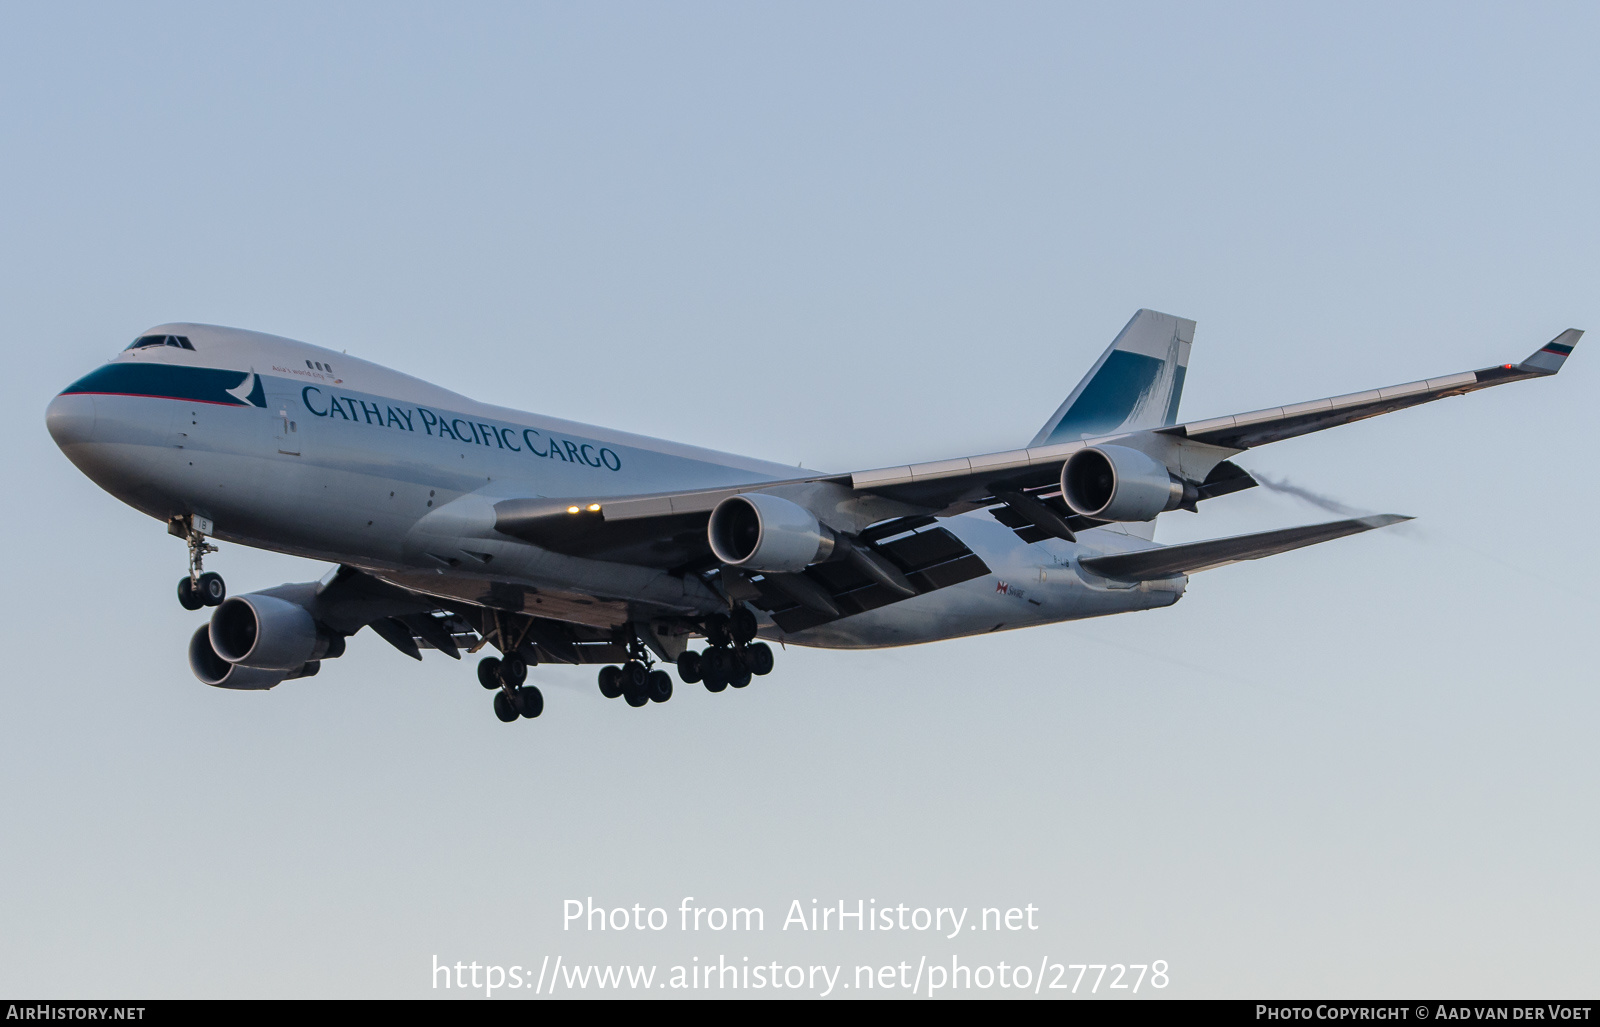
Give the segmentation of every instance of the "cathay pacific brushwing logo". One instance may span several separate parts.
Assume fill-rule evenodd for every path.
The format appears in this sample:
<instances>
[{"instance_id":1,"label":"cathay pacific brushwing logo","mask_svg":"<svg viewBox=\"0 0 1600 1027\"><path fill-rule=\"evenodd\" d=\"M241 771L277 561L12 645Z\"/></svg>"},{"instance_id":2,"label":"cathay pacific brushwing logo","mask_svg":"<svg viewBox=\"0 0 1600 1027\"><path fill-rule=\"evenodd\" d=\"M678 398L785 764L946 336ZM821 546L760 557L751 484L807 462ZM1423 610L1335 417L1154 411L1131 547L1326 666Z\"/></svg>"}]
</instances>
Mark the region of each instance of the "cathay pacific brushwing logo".
<instances>
[{"instance_id":1,"label":"cathay pacific brushwing logo","mask_svg":"<svg viewBox=\"0 0 1600 1027\"><path fill-rule=\"evenodd\" d=\"M264 391L259 375L252 371L245 374L245 378L235 388L226 390L228 394L235 397L242 403L261 408L266 406Z\"/></svg>"}]
</instances>

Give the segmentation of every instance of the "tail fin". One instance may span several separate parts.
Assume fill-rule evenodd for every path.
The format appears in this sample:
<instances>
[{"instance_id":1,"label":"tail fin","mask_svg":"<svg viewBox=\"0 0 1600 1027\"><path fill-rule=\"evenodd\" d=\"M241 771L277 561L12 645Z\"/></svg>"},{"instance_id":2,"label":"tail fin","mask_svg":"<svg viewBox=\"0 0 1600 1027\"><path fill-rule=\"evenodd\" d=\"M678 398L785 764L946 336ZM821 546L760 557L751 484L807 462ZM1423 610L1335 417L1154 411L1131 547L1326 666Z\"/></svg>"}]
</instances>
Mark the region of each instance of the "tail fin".
<instances>
[{"instance_id":1,"label":"tail fin","mask_svg":"<svg viewBox=\"0 0 1600 1027\"><path fill-rule=\"evenodd\" d=\"M1176 424L1177 413L1196 322L1142 308L1135 314L1104 354L1030 443L1030 447L1073 441L1088 437Z\"/></svg>"}]
</instances>

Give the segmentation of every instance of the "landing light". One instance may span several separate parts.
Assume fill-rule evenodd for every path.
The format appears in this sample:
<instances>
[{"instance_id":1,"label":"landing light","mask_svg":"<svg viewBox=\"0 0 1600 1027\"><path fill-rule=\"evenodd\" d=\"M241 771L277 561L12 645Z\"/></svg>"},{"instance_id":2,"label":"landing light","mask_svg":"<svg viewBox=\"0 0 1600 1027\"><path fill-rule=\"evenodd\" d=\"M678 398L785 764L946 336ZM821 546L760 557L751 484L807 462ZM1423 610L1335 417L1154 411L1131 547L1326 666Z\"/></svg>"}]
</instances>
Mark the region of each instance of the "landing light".
<instances>
[{"instance_id":1,"label":"landing light","mask_svg":"<svg viewBox=\"0 0 1600 1027\"><path fill-rule=\"evenodd\" d=\"M591 512L599 512L601 508L600 504L596 503L588 505L588 510Z\"/></svg>"},{"instance_id":2,"label":"landing light","mask_svg":"<svg viewBox=\"0 0 1600 1027\"><path fill-rule=\"evenodd\" d=\"M570 506L567 512L570 514L577 514L580 512L580 508L577 506Z\"/></svg>"}]
</instances>

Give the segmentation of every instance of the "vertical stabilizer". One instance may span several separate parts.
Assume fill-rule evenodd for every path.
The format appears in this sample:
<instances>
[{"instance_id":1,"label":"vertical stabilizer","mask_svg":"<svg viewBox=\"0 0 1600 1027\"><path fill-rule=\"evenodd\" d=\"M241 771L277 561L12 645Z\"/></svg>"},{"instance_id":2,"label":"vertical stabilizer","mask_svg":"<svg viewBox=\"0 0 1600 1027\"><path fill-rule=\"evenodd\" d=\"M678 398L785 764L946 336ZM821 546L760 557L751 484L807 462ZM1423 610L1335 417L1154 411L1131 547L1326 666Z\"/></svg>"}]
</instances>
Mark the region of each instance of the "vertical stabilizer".
<instances>
[{"instance_id":1,"label":"vertical stabilizer","mask_svg":"<svg viewBox=\"0 0 1600 1027\"><path fill-rule=\"evenodd\" d=\"M1031 442L1030 446L1076 441L1083 438L1175 424L1196 322L1142 308L1135 314L1108 349Z\"/></svg>"}]
</instances>

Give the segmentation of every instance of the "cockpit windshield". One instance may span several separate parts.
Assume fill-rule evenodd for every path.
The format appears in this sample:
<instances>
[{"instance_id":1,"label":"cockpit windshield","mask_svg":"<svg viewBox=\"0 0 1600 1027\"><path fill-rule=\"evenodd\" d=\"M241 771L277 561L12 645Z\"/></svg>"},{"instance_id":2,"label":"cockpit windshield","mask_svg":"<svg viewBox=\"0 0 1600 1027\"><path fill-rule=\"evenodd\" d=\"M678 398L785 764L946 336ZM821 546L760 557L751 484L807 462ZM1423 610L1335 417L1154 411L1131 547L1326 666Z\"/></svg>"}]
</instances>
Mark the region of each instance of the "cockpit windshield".
<instances>
[{"instance_id":1,"label":"cockpit windshield","mask_svg":"<svg viewBox=\"0 0 1600 1027\"><path fill-rule=\"evenodd\" d=\"M164 346L193 351L194 348L187 337L174 335L147 335L137 338L124 349L130 350Z\"/></svg>"}]
</instances>

